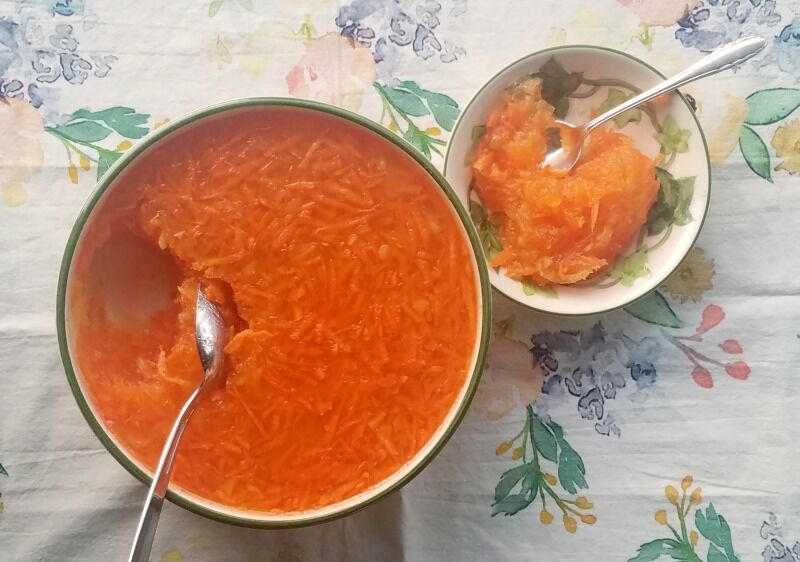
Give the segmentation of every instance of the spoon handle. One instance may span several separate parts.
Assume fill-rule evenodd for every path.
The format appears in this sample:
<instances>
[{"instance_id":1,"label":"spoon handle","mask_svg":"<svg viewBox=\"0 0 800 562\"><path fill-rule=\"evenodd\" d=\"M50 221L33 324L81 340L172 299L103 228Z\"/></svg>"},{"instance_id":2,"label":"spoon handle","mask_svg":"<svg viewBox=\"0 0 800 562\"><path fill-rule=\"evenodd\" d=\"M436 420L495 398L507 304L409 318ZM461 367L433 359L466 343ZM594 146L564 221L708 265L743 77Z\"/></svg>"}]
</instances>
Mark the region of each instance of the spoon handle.
<instances>
[{"instance_id":1,"label":"spoon handle","mask_svg":"<svg viewBox=\"0 0 800 562\"><path fill-rule=\"evenodd\" d=\"M697 79L705 77L730 68L743 62L755 55L765 47L767 43L762 37L749 37L740 39L718 49L674 76L635 96L620 105L593 119L584 126L587 134L594 128L607 121L664 93L669 92Z\"/></svg>"},{"instance_id":2,"label":"spoon handle","mask_svg":"<svg viewBox=\"0 0 800 562\"><path fill-rule=\"evenodd\" d=\"M176 420L166 441L145 502L128 562L148 562L159 518L166 494L171 473L178 445L189 420L197 405L202 386L200 386L192 394L182 408Z\"/></svg>"}]
</instances>

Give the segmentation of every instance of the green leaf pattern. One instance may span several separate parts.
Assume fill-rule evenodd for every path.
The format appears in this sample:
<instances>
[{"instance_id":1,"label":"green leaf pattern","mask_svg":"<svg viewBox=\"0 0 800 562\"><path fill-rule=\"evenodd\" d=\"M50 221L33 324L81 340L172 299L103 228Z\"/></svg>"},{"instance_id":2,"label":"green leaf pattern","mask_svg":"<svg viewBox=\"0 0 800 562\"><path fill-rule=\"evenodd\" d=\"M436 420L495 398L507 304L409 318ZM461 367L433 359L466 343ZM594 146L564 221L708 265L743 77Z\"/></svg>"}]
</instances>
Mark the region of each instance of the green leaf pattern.
<instances>
[{"instance_id":1,"label":"green leaf pattern","mask_svg":"<svg viewBox=\"0 0 800 562\"><path fill-rule=\"evenodd\" d=\"M609 276L620 281L624 287L632 287L636 280L650 275L648 263L648 252L646 248L640 248L629 255L619 257L610 271Z\"/></svg>"},{"instance_id":2,"label":"green leaf pattern","mask_svg":"<svg viewBox=\"0 0 800 562\"><path fill-rule=\"evenodd\" d=\"M688 224L693 218L689 210L695 187L695 177L675 178L668 170L661 168L656 168L656 175L660 185L656 201L649 211L647 223L649 235L659 234L672 224L681 225Z\"/></svg>"},{"instance_id":3,"label":"green leaf pattern","mask_svg":"<svg viewBox=\"0 0 800 562\"><path fill-rule=\"evenodd\" d=\"M598 113L602 114L622 104L633 96L632 92L627 93L617 88L609 88L607 98L602 102L598 108ZM641 119L641 110L635 108L624 112L613 119L613 121L618 128L622 128L632 122L639 122Z\"/></svg>"},{"instance_id":4,"label":"green leaf pattern","mask_svg":"<svg viewBox=\"0 0 800 562\"><path fill-rule=\"evenodd\" d=\"M496 226L490 220L484 208L478 201L470 200L469 205L469 210L470 216L477 229L483 250L489 260L493 259L503 248L500 236Z\"/></svg>"},{"instance_id":5,"label":"green leaf pattern","mask_svg":"<svg viewBox=\"0 0 800 562\"><path fill-rule=\"evenodd\" d=\"M145 125L149 116L148 115L136 113L132 108L118 106L103 111L93 112L81 109L72 114L71 121L81 120L85 123L97 122L101 122L115 131L120 135L126 138L133 139L138 139L147 134L148 129Z\"/></svg>"},{"instance_id":6,"label":"green leaf pattern","mask_svg":"<svg viewBox=\"0 0 800 562\"><path fill-rule=\"evenodd\" d=\"M569 96L575 92L581 84L583 76L581 72L568 72L553 56L532 76L542 79L542 96L548 103L554 107L554 113L556 117L561 118L565 117L569 109Z\"/></svg>"},{"instance_id":7,"label":"green leaf pattern","mask_svg":"<svg viewBox=\"0 0 800 562\"><path fill-rule=\"evenodd\" d=\"M80 122L67 124L62 126L50 127L49 131L69 140L80 143L89 143L103 140L113 132L106 127L93 121L82 121Z\"/></svg>"},{"instance_id":8,"label":"green leaf pattern","mask_svg":"<svg viewBox=\"0 0 800 562\"><path fill-rule=\"evenodd\" d=\"M685 326L685 323L678 317L669 304L664 296L659 291L655 291L624 308L626 312L639 319L655 325L672 328L680 328Z\"/></svg>"},{"instance_id":9,"label":"green leaf pattern","mask_svg":"<svg viewBox=\"0 0 800 562\"><path fill-rule=\"evenodd\" d=\"M739 140L739 146L746 163L753 172L772 183L771 168L770 155L767 146L763 140L753 129L746 125L743 124Z\"/></svg>"},{"instance_id":10,"label":"green leaf pattern","mask_svg":"<svg viewBox=\"0 0 800 562\"><path fill-rule=\"evenodd\" d=\"M788 88L772 88L754 92L746 98L748 105L748 112L744 122L749 125L766 125L776 123L786 118L800 106L800 89Z\"/></svg>"},{"instance_id":11,"label":"green leaf pattern","mask_svg":"<svg viewBox=\"0 0 800 562\"><path fill-rule=\"evenodd\" d=\"M60 140L66 149L69 160L68 172L72 181L77 183L77 167L72 158L77 157L80 168L88 170L93 162L96 166L98 180L123 153L130 144L130 139L141 139L149 130L146 124L150 116L146 114L137 113L134 109L122 106L116 106L104 110L95 112L85 109L80 109L71 114L64 124L51 126L44 128L48 133ZM115 134L123 140L112 149L99 144Z\"/></svg>"},{"instance_id":12,"label":"green leaf pattern","mask_svg":"<svg viewBox=\"0 0 800 562\"><path fill-rule=\"evenodd\" d=\"M712 502L706 510L698 509L695 514L695 525L700 534L711 542L708 558L709 562L716 559L720 562L739 562L738 558L735 554L732 543L731 530L725 518L717 513ZM712 549L714 552L714 558L712 558Z\"/></svg>"},{"instance_id":13,"label":"green leaf pattern","mask_svg":"<svg viewBox=\"0 0 800 562\"><path fill-rule=\"evenodd\" d=\"M662 557L669 557L674 560L685 561L692 560L691 556L692 552L685 545L674 539L658 539L644 544L639 547L639 551L636 557L629 559L629 562L649 562L657 560Z\"/></svg>"},{"instance_id":14,"label":"green leaf pattern","mask_svg":"<svg viewBox=\"0 0 800 562\"><path fill-rule=\"evenodd\" d=\"M422 88L417 82L406 80L392 86L374 81L373 86L380 96L383 104L383 115L381 121L388 117L389 128L400 133L405 139L429 158L435 153L442 156L440 147L447 145L445 141L437 137L440 133L435 127L423 128L413 119L428 116L445 131L451 131L460 112L457 102L448 96Z\"/></svg>"},{"instance_id":15,"label":"green leaf pattern","mask_svg":"<svg viewBox=\"0 0 800 562\"><path fill-rule=\"evenodd\" d=\"M689 474L681 481L680 490L671 484L665 487L665 496L670 505L670 510L660 509L655 514L655 521L671 533L671 537L652 540L641 545L635 557L629 559L629 562L647 562L663 559L689 562L740 562L734 550L730 528L724 517L718 514L711 502L705 510L699 506L702 502L701 488L691 489L694 479ZM708 541L705 560L698 554L705 548L700 541L700 535ZM691 529L691 520L688 516L695 508L694 524L697 530ZM671 516L669 511L675 511Z\"/></svg>"},{"instance_id":16,"label":"green leaf pattern","mask_svg":"<svg viewBox=\"0 0 800 562\"><path fill-rule=\"evenodd\" d=\"M522 279L521 283L524 295L538 295L552 299L558 298L556 290L551 286L546 286L538 285L526 279Z\"/></svg>"},{"instance_id":17,"label":"green leaf pattern","mask_svg":"<svg viewBox=\"0 0 800 562\"><path fill-rule=\"evenodd\" d=\"M792 88L778 87L764 89L753 92L746 99L748 110L739 134L739 148L745 162L753 173L773 184L771 156L767 144L759 133L752 127L775 125L787 119L800 107L800 88ZM784 169L779 165L775 170L780 171Z\"/></svg>"},{"instance_id":18,"label":"green leaf pattern","mask_svg":"<svg viewBox=\"0 0 800 562\"><path fill-rule=\"evenodd\" d=\"M691 131L681 128L673 116L668 115L664 120L661 126L661 131L656 133L655 137L661 148L661 154L669 155L687 152L689 148L688 143Z\"/></svg>"},{"instance_id":19,"label":"green leaf pattern","mask_svg":"<svg viewBox=\"0 0 800 562\"><path fill-rule=\"evenodd\" d=\"M507 516L514 515L540 498L542 506L542 518L553 517L547 510L548 502L555 503L556 508L562 511L566 529L574 533L577 523L576 517L587 524L594 524L594 515L580 512L593 506L583 497L572 500L562 498L556 488L558 482L565 492L572 494L588 487L585 477L585 468L582 458L568 442L560 425L551 420L543 420L535 414L530 404L526 408L526 419L522 431L513 439L502 444L497 451L505 451L522 440L513 457L522 463L504 472L495 489L492 515L503 514ZM559 478L546 472L544 462L554 464Z\"/></svg>"}]
</instances>

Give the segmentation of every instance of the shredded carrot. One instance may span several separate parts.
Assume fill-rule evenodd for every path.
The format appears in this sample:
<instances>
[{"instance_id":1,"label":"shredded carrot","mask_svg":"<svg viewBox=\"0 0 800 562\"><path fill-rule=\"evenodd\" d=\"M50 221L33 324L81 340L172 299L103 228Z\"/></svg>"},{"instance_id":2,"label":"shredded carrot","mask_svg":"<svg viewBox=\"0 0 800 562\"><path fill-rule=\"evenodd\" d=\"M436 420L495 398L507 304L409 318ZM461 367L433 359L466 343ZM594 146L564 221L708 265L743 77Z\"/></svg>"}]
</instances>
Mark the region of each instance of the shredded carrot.
<instances>
[{"instance_id":1,"label":"shredded carrot","mask_svg":"<svg viewBox=\"0 0 800 562\"><path fill-rule=\"evenodd\" d=\"M203 403L192 418L177 457L173 481L189 491L222 504L266 512L307 510L337 502L376 485L408 462L431 437L462 390L477 331L476 285L470 252L457 219L436 184L403 153L371 133L334 118L306 111L272 109L260 113L219 118L175 135L141 157L108 196L99 219L89 224L76 271L78 278L90 269L94 251L118 228L133 232L168 250L182 271L173 306L152 317L142 329L132 331L109 320L99 295L86 290L77 297L76 357L90 399L111 431L134 457L153 468L177 411L201 377L194 341L194 296L199 278L227 283L237 307L237 332L226 349L227 382Z\"/></svg>"},{"instance_id":2,"label":"shredded carrot","mask_svg":"<svg viewBox=\"0 0 800 562\"><path fill-rule=\"evenodd\" d=\"M589 136L577 166L567 173L538 168L545 155L546 130L555 126L552 106L541 98L541 82L533 77L507 91L501 104L491 113L475 153L472 169L477 193L489 213L491 221L499 226L503 249L492 259L491 266L504 267L510 277L530 280L543 285L576 283L604 271L636 236L645 222L659 190L654 170L659 159L650 159L637 150L632 140L624 134L604 128L596 130ZM562 143L576 142L563 128Z\"/></svg>"}]
</instances>

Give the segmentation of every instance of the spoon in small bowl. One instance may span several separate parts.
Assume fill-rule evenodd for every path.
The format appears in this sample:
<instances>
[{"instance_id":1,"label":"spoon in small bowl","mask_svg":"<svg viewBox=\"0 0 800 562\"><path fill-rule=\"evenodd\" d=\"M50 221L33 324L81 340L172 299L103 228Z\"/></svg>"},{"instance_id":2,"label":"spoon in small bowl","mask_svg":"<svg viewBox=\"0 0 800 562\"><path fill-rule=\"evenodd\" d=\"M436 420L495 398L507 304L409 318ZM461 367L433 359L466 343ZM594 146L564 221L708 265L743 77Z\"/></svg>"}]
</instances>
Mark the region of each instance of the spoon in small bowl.
<instances>
[{"instance_id":1,"label":"spoon in small bowl","mask_svg":"<svg viewBox=\"0 0 800 562\"><path fill-rule=\"evenodd\" d=\"M216 385L223 370L224 356L223 351L229 339L231 332L219 307L207 299L203 292L202 287L198 287L196 303L195 334L197 349L203 369L203 379L184 404L168 436L147 495L128 562L146 562L149 558L156 529L166 494L178 446L188 422L198 405Z\"/></svg>"},{"instance_id":2,"label":"spoon in small bowl","mask_svg":"<svg viewBox=\"0 0 800 562\"><path fill-rule=\"evenodd\" d=\"M564 173L573 168L580 156L583 144L590 133L598 126L629 110L693 81L733 67L747 60L762 50L768 44L765 39L758 37L750 37L737 40L718 49L676 75L645 91L631 98L620 105L596 117L584 125L573 125L563 121L556 120L557 128L548 129L548 139L553 138L558 140L547 147L545 157L540 166ZM566 134L575 140L565 147L561 140ZM549 134L553 129L557 134Z\"/></svg>"}]
</instances>

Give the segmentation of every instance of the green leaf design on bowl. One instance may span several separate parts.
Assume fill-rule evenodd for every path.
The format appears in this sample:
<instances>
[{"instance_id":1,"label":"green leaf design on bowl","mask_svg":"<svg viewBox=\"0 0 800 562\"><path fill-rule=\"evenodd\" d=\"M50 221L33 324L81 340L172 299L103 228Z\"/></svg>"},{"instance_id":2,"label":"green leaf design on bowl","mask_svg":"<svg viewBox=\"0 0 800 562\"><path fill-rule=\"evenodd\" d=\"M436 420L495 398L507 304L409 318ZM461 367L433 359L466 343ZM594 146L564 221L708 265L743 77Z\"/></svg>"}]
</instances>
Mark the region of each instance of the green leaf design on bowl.
<instances>
[{"instance_id":1,"label":"green leaf design on bowl","mask_svg":"<svg viewBox=\"0 0 800 562\"><path fill-rule=\"evenodd\" d=\"M690 135L690 131L686 129L682 129L674 118L669 114L664 120L661 126L661 131L655 134L655 138L661 147L661 153L669 155L688 152L688 142Z\"/></svg>"},{"instance_id":2,"label":"green leaf design on bowl","mask_svg":"<svg viewBox=\"0 0 800 562\"><path fill-rule=\"evenodd\" d=\"M648 234L653 235L659 234L670 225L675 224L680 226L687 224L693 220L689 208L693 196L696 178L693 176L676 179L670 172L662 168L656 167L656 176L660 184L657 199L649 213L647 222Z\"/></svg>"},{"instance_id":3,"label":"green leaf design on bowl","mask_svg":"<svg viewBox=\"0 0 800 562\"><path fill-rule=\"evenodd\" d=\"M554 107L554 113L556 117L560 119L566 116L569 109L569 96L581 85L583 77L582 73L578 72L569 72L552 56L540 69L538 72L531 76L542 79L542 96L548 103Z\"/></svg>"},{"instance_id":4,"label":"green leaf design on bowl","mask_svg":"<svg viewBox=\"0 0 800 562\"><path fill-rule=\"evenodd\" d=\"M644 277L649 276L650 272L648 264L648 249L641 247L633 253L629 255L619 257L612 268L608 273L609 277L616 279L622 283L625 287L631 287L637 279Z\"/></svg>"},{"instance_id":5,"label":"green leaf design on bowl","mask_svg":"<svg viewBox=\"0 0 800 562\"><path fill-rule=\"evenodd\" d=\"M627 93L618 88L609 88L607 98L602 102L598 108L598 113L602 114L622 104L633 96L632 92ZM614 118L613 121L618 128L624 128L628 123L635 122L641 121L641 109L635 108L627 111Z\"/></svg>"},{"instance_id":6,"label":"green leaf design on bowl","mask_svg":"<svg viewBox=\"0 0 800 562\"><path fill-rule=\"evenodd\" d=\"M470 200L469 205L469 210L470 216L477 229L483 250L488 260L493 259L503 248L502 242L497 228L490 220L483 206L477 200Z\"/></svg>"},{"instance_id":7,"label":"green leaf design on bowl","mask_svg":"<svg viewBox=\"0 0 800 562\"><path fill-rule=\"evenodd\" d=\"M528 280L523 280L521 281L524 294L529 295L539 295L544 297L553 299L558 298L558 295L555 288L551 286L544 286L538 285Z\"/></svg>"},{"instance_id":8,"label":"green leaf design on bowl","mask_svg":"<svg viewBox=\"0 0 800 562\"><path fill-rule=\"evenodd\" d=\"M466 153L464 161L464 166L469 166L474 159L478 144L484 133L485 133L486 127L485 125L478 125L474 126L471 132L471 144L469 149Z\"/></svg>"}]
</instances>

